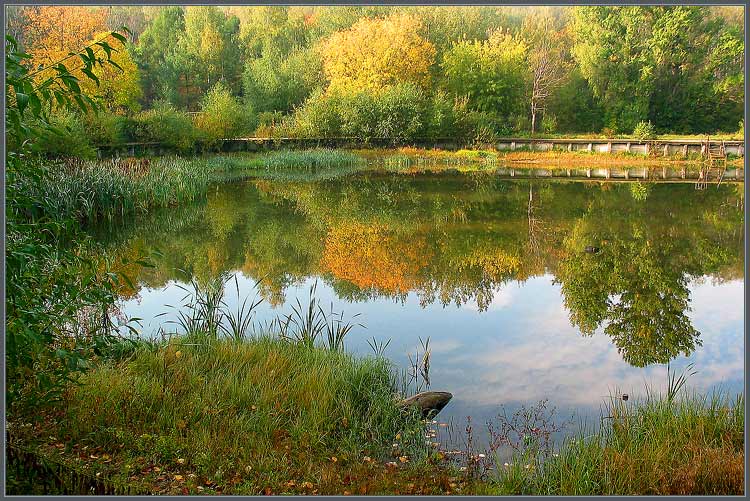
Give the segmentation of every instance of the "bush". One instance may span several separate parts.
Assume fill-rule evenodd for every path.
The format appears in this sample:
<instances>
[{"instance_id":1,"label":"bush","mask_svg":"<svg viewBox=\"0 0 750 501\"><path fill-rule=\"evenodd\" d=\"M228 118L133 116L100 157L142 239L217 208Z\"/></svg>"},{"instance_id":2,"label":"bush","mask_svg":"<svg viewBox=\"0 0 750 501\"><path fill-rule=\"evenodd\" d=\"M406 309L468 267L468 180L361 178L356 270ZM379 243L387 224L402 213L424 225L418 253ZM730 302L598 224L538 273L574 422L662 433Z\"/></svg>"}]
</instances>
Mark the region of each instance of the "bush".
<instances>
[{"instance_id":1,"label":"bush","mask_svg":"<svg viewBox=\"0 0 750 501\"><path fill-rule=\"evenodd\" d=\"M133 140L147 142L156 142L183 152L191 150L194 146L196 139L196 131L191 119L188 115L175 109L171 104L165 101L156 101L151 109L137 115L134 120L133 129Z\"/></svg>"},{"instance_id":2,"label":"bush","mask_svg":"<svg viewBox=\"0 0 750 501\"><path fill-rule=\"evenodd\" d=\"M426 137L433 138L456 137L465 137L469 128L468 122L467 99L453 99L445 93L439 91L429 100L425 120L425 127L424 132Z\"/></svg>"},{"instance_id":3,"label":"bush","mask_svg":"<svg viewBox=\"0 0 750 501\"><path fill-rule=\"evenodd\" d=\"M328 96L319 90L309 98L302 107L298 108L285 124L285 128L289 130L289 134L298 137L308 138L321 137L333 137L341 135L341 118L338 110L339 100L337 96L333 95Z\"/></svg>"},{"instance_id":4,"label":"bush","mask_svg":"<svg viewBox=\"0 0 750 501\"><path fill-rule=\"evenodd\" d=\"M86 130L88 134L90 142L97 146L104 145L117 145L127 141L126 132L128 124L128 119L124 116L111 113L101 112L99 113L89 113L83 117Z\"/></svg>"},{"instance_id":5,"label":"bush","mask_svg":"<svg viewBox=\"0 0 750 501\"><path fill-rule=\"evenodd\" d=\"M541 125L541 129L543 133L550 134L556 132L557 128L557 118L553 115L547 114L542 118Z\"/></svg>"},{"instance_id":6,"label":"bush","mask_svg":"<svg viewBox=\"0 0 750 501\"><path fill-rule=\"evenodd\" d=\"M282 127L284 120L284 115L280 112L262 112L257 114L257 126L254 133L255 137L273 137L277 133L277 129Z\"/></svg>"},{"instance_id":7,"label":"bush","mask_svg":"<svg viewBox=\"0 0 750 501\"><path fill-rule=\"evenodd\" d=\"M638 139L643 140L656 138L656 131L653 125L650 120L648 122L640 121L635 127L633 131L633 136Z\"/></svg>"},{"instance_id":8,"label":"bush","mask_svg":"<svg viewBox=\"0 0 750 501\"><path fill-rule=\"evenodd\" d=\"M92 144L89 133L85 128L82 118L78 113L63 111L57 111L54 116L50 117L50 123L55 130L42 126L32 126L36 138L35 147L49 157L69 157L96 158L96 150Z\"/></svg>"},{"instance_id":9,"label":"bush","mask_svg":"<svg viewBox=\"0 0 750 501\"><path fill-rule=\"evenodd\" d=\"M199 134L199 139L207 144L212 145L223 139L233 138L254 129L251 114L231 93L223 83L219 82L207 92L201 102L201 113L195 118L195 126Z\"/></svg>"}]
</instances>

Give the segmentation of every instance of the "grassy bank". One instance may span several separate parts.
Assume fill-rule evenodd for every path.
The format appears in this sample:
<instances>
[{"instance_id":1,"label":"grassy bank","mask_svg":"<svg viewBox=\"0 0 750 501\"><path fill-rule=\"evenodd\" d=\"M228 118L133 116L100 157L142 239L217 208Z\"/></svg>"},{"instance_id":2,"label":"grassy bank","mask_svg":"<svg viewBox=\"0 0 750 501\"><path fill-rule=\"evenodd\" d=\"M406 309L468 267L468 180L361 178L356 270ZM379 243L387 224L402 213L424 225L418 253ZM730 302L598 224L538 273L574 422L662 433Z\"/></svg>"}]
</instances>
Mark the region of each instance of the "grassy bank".
<instances>
[{"instance_id":1,"label":"grassy bank","mask_svg":"<svg viewBox=\"0 0 750 501\"><path fill-rule=\"evenodd\" d=\"M394 401L396 386L390 365L381 358L358 358L338 351L261 336L238 341L189 335L124 351L113 351L69 390L59 410L10 422L10 446L33 452L35 456L69 474L83 474L125 492L175 494L395 494L553 494L560 495L643 494L742 494L744 487L744 400L692 396L675 400L653 395L643 401L614 401L605 409L602 428L582 431L555 450L542 450L532 435L507 463L493 462L491 449L482 468L464 468L424 442L424 424L415 416L401 414ZM12 476L18 494L32 488Z\"/></svg>"},{"instance_id":2,"label":"grassy bank","mask_svg":"<svg viewBox=\"0 0 750 501\"><path fill-rule=\"evenodd\" d=\"M567 442L560 452L541 462L532 447L506 464L498 465L493 479L483 491L494 494L565 495L741 495L744 491L744 402L742 397L732 399L724 395L701 396L692 395L675 401L663 396L652 396L639 403L613 399L605 409L603 427L589 434L583 431L575 438Z\"/></svg>"},{"instance_id":3,"label":"grassy bank","mask_svg":"<svg viewBox=\"0 0 750 501\"><path fill-rule=\"evenodd\" d=\"M108 160L55 162L45 165L48 175L42 183L29 179L27 188L36 198L46 200L45 212L56 219L72 219L80 221L92 221L137 213L145 213L154 208L175 206L202 197L211 183L238 179L264 172L275 172L301 169L308 173L320 169L352 166L361 161L360 157L345 151L315 149L304 151L281 151L258 155L244 156L231 155L198 157L118 158Z\"/></svg>"},{"instance_id":4,"label":"grassy bank","mask_svg":"<svg viewBox=\"0 0 750 501\"><path fill-rule=\"evenodd\" d=\"M47 213L57 219L71 218L80 221L92 221L148 211L155 208L173 206L202 197L211 183L256 176L269 176L273 178L297 180L326 178L338 174L347 174L369 168L384 168L398 172L409 172L426 168L433 170L441 168L475 170L493 169L505 165L512 165L517 168L545 166L565 168L607 166L632 166L697 165L697 161L680 158L656 158L625 154L601 154L581 152L547 152L479 150L464 150L454 151L401 148L390 150L357 150L351 151L319 149L296 151L283 150L259 154L234 154L187 158L167 157L148 159L115 159L92 161L59 162L48 166L49 177L42 183L28 182L28 190L38 199L45 199ZM743 158L728 160L728 166L743 166Z\"/></svg>"},{"instance_id":5,"label":"grassy bank","mask_svg":"<svg viewBox=\"0 0 750 501\"><path fill-rule=\"evenodd\" d=\"M91 474L117 485L134 484L139 492L182 493L341 493L350 485L350 492L393 492L394 463L399 465L397 477L404 481L396 489L402 489L431 463L421 423L416 416L402 413L394 398L396 386L391 366L382 358L356 358L344 353L263 336L243 341L233 341L187 336L160 344L142 346L124 360L103 360L68 391L64 411L47 414L40 423L12 426L13 441L33 447L39 454L72 467L86 465ZM426 474L423 484L440 470Z\"/></svg>"},{"instance_id":6,"label":"grassy bank","mask_svg":"<svg viewBox=\"0 0 750 501\"><path fill-rule=\"evenodd\" d=\"M436 149L408 148L400 148L391 150L355 150L356 153L366 158L372 163L382 163L387 166L402 167L417 167L425 165L443 166L450 168L463 165L491 168L507 165L512 165L516 168L556 167L573 168L584 166L592 167L603 166L649 166L660 167L665 165L688 164L699 166L701 158L686 158L679 155L667 157L656 157L624 153L604 153L581 151L533 151L526 149L511 151L488 149L478 149L453 151ZM745 164L743 158L734 158L727 161L727 165L739 167Z\"/></svg>"}]
</instances>

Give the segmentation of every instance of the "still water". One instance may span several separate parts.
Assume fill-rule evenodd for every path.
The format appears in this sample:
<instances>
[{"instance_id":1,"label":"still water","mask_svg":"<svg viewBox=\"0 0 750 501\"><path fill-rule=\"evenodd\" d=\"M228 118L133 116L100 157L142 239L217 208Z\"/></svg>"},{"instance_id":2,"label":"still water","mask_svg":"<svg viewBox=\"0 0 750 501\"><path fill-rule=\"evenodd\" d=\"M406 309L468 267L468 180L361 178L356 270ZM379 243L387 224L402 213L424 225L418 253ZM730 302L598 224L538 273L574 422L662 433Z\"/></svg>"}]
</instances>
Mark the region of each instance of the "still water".
<instances>
[{"instance_id":1,"label":"still water","mask_svg":"<svg viewBox=\"0 0 750 501\"><path fill-rule=\"evenodd\" d=\"M403 174L379 172L318 181L257 179L215 186L203 203L162 211L99 236L113 254L132 259L148 254L156 268L126 267L136 287L122 291L122 313L141 318L143 335L155 335L159 325L173 317L191 279L204 284L219 276L236 274L240 300L256 294L264 300L255 313L257 326L289 312L297 299L305 306L314 283L319 300L358 324L346 339L346 350L365 355L373 353L368 341L389 342L384 354L403 369L428 337L431 352L430 389L450 391L455 396L439 417L461 425L469 415L479 425L501 411L547 399L561 417L596 418L607 395L620 392L644 396L646 383L660 390L666 386L667 364L679 371L694 362L696 372L688 386L699 391L743 391L743 184L724 184L699 190L692 184L647 184L501 179L489 173L429 173ZM228 306L237 306L234 280L226 289Z\"/></svg>"}]
</instances>

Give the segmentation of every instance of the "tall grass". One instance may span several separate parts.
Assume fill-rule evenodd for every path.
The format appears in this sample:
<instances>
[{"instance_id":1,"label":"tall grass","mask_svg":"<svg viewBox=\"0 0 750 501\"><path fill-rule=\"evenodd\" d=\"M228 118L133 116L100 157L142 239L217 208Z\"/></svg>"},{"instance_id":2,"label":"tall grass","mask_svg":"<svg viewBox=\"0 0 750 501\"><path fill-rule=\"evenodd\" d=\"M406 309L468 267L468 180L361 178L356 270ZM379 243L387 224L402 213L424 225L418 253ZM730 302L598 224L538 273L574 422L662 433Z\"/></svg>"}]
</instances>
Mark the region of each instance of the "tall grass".
<instances>
[{"instance_id":1,"label":"tall grass","mask_svg":"<svg viewBox=\"0 0 750 501\"><path fill-rule=\"evenodd\" d=\"M72 439L106 448L120 447L133 464L138 456L156 464L175 464L179 457L185 459L184 469L217 482L240 475L253 485L243 485L244 492L258 492L274 478L316 481L315 462L329 462L332 456L355 461L364 455L386 456L396 435L402 434L402 447L409 448L408 436L413 437L415 452L419 442L421 424L416 417L404 416L396 406L393 396L395 386L390 365L382 358L356 358L339 351L324 350L265 336L238 342L230 339L216 340L208 350L197 346L187 338L177 338L155 350L140 349L132 360L124 363L108 363L87 375L69 399L68 430Z\"/></svg>"},{"instance_id":2,"label":"tall grass","mask_svg":"<svg viewBox=\"0 0 750 501\"><path fill-rule=\"evenodd\" d=\"M76 162L71 165L60 164L52 167L50 180L41 186L39 195L47 200L47 209L53 218L71 218L81 221L93 221L144 212L156 207L166 207L193 200L203 195L211 179L203 161L194 159L162 158L149 161L132 160L127 162L118 160Z\"/></svg>"},{"instance_id":3,"label":"tall grass","mask_svg":"<svg viewBox=\"0 0 750 501\"><path fill-rule=\"evenodd\" d=\"M733 398L717 393L707 396L691 394L680 399L651 393L643 402L625 401L612 397L606 406L604 422L598 430L583 430L575 437L564 443L560 451L542 462L535 458L518 455L505 466L499 466L495 485L490 491L505 494L607 495L717 494L743 494L744 487L744 396Z\"/></svg>"}]
</instances>

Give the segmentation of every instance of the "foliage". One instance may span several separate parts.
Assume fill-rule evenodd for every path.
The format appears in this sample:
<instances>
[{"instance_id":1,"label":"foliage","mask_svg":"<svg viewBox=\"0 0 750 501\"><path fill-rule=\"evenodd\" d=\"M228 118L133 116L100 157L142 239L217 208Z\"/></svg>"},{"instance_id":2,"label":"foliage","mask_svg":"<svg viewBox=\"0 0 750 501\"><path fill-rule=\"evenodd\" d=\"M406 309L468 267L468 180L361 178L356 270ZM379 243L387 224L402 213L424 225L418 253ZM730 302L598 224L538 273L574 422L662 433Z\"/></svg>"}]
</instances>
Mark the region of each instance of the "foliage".
<instances>
[{"instance_id":1,"label":"foliage","mask_svg":"<svg viewBox=\"0 0 750 501\"><path fill-rule=\"evenodd\" d=\"M209 145L216 144L220 139L233 138L255 128L251 122L254 117L248 115L246 110L223 83L219 82L210 89L203 98L200 105L201 109L200 113L195 120L195 126L201 140Z\"/></svg>"},{"instance_id":2,"label":"foliage","mask_svg":"<svg viewBox=\"0 0 750 501\"><path fill-rule=\"evenodd\" d=\"M164 6L151 21L141 35L134 49L134 57L143 76L142 80L144 96L148 102L158 98L165 99L174 104L183 103L179 95L182 71L177 54L177 45L181 34L185 28L183 8L177 6Z\"/></svg>"},{"instance_id":3,"label":"foliage","mask_svg":"<svg viewBox=\"0 0 750 501\"><path fill-rule=\"evenodd\" d=\"M60 157L92 159L96 157L96 151L90 140L89 132L86 127L81 114L75 111L59 110L50 116L47 123L37 121L34 130L35 137L34 147L49 157ZM49 126L55 128L50 130Z\"/></svg>"},{"instance_id":4,"label":"foliage","mask_svg":"<svg viewBox=\"0 0 750 501\"><path fill-rule=\"evenodd\" d=\"M328 38L322 50L324 71L330 82L330 90L355 92L366 91L378 91L387 86L407 82L426 87L429 79L429 69L433 61L435 50L431 43L420 36L421 24L417 17L405 14L394 14L385 18L361 19L348 30L335 33Z\"/></svg>"},{"instance_id":5,"label":"foliage","mask_svg":"<svg viewBox=\"0 0 750 501\"><path fill-rule=\"evenodd\" d=\"M727 115L739 116L736 106L739 88L743 81L740 51L744 49L737 30L707 16L707 8L698 6L618 7L597 6L575 8L572 26L575 39L573 53L582 74L605 109L605 124L618 132L631 130L640 121L650 119L657 127L682 132L700 132L718 129L717 124L726 120Z\"/></svg>"},{"instance_id":6,"label":"foliage","mask_svg":"<svg viewBox=\"0 0 750 501\"><path fill-rule=\"evenodd\" d=\"M497 31L486 41L467 41L457 42L443 58L442 67L445 73L445 87L455 95L468 97L468 108L481 113L492 121L491 126L496 129L509 126L509 118L522 112L528 78L525 62L527 47L524 41L506 32Z\"/></svg>"},{"instance_id":7,"label":"foliage","mask_svg":"<svg viewBox=\"0 0 750 501\"><path fill-rule=\"evenodd\" d=\"M187 152L193 149L197 137L197 133L190 117L186 114L174 108L168 101L156 101L149 110L145 111L134 117L133 135L135 140L146 142L157 142L182 152Z\"/></svg>"},{"instance_id":8,"label":"foliage","mask_svg":"<svg viewBox=\"0 0 750 501\"><path fill-rule=\"evenodd\" d=\"M33 158L30 149L39 133L50 134L58 132L49 110L54 99L60 112L86 112L96 107L96 103L82 93L76 77L61 63L52 64L42 77L22 63L31 56L18 52L16 41L9 35L6 39L5 68L6 127L8 143L6 159L6 359L7 403L14 413L34 404L36 411L59 400L68 384L77 373L87 369L91 355L100 351L111 337L110 309L115 301L114 286L118 281L116 274L102 273L87 241L65 222L45 217L50 211L50 199L39 195L38 189L49 182L49 172L42 160ZM76 57L84 63L84 75L91 79L92 69L109 64L112 48L105 41L97 45L107 56L106 60L89 46L63 58ZM81 243L72 248L67 239L77 235ZM112 35L120 41L125 41L120 33Z\"/></svg>"},{"instance_id":9,"label":"foliage","mask_svg":"<svg viewBox=\"0 0 750 501\"><path fill-rule=\"evenodd\" d=\"M323 85L322 62L317 52L312 49L295 49L287 54L274 49L270 49L260 57L252 59L247 62L243 76L243 90L247 101L257 113L275 111L288 112L300 104L317 88Z\"/></svg>"},{"instance_id":10,"label":"foliage","mask_svg":"<svg viewBox=\"0 0 750 501\"><path fill-rule=\"evenodd\" d=\"M40 6L25 10L26 24L24 32L24 47L30 56L33 67L38 68L40 64L49 69L53 64L65 58L70 51L78 51L82 47L86 46L95 35L105 30L105 17L104 12L83 6ZM46 78L55 73L49 71L40 73L36 76L37 80Z\"/></svg>"},{"instance_id":11,"label":"foliage","mask_svg":"<svg viewBox=\"0 0 750 501\"><path fill-rule=\"evenodd\" d=\"M92 146L109 145L116 145L124 143L128 140L129 128L131 121L126 117L118 114L101 111L97 113L89 112L80 117L79 121L83 126L83 135Z\"/></svg>"},{"instance_id":12,"label":"foliage","mask_svg":"<svg viewBox=\"0 0 750 501\"><path fill-rule=\"evenodd\" d=\"M86 95L97 96L106 110L113 112L138 111L140 107L139 102L143 95L140 84L140 73L127 47L123 47L112 52L110 60L113 64L105 66L99 66L92 68L92 73L96 78L82 80L82 90ZM98 33L93 39L97 41L103 41L112 46L116 45L116 39L105 33Z\"/></svg>"}]
</instances>

